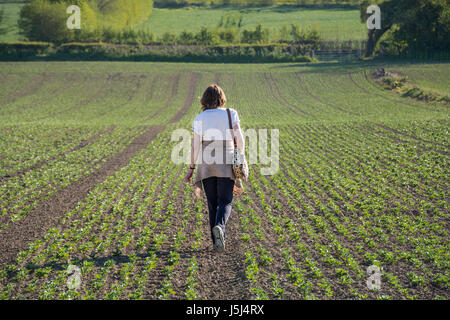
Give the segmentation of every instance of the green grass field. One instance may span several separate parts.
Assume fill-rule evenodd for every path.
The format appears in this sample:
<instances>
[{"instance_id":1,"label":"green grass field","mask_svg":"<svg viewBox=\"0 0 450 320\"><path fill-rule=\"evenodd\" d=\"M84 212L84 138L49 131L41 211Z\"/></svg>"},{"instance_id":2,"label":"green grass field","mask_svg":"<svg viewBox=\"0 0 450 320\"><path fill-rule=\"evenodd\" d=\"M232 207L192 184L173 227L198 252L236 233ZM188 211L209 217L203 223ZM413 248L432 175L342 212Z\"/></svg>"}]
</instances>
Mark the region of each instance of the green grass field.
<instances>
[{"instance_id":1,"label":"green grass field","mask_svg":"<svg viewBox=\"0 0 450 320\"><path fill-rule=\"evenodd\" d=\"M2 27L7 29L5 34L0 35L0 41L15 41L24 40L22 36L19 35L19 29L17 23L19 18L20 10L24 4L16 3L0 3L0 10L4 9L3 10L4 14L3 15Z\"/></svg>"},{"instance_id":2,"label":"green grass field","mask_svg":"<svg viewBox=\"0 0 450 320\"><path fill-rule=\"evenodd\" d=\"M242 14L243 20L242 28L247 29L254 29L256 25L261 24L266 28L278 30L281 26L285 25L289 27L291 23L298 24L306 27L313 26L320 32L324 40L336 41L349 40L364 40L367 35L367 28L359 21L359 10L353 9L341 9L337 8L329 9L321 9L271 6L273 7L247 8L232 7L216 9L212 8L196 7L191 7L176 9L155 9L147 22L139 26L144 28L148 27L151 30L158 36L166 32L180 33L185 30L190 31L198 31L202 27L215 28L224 14Z\"/></svg>"},{"instance_id":3,"label":"green grass field","mask_svg":"<svg viewBox=\"0 0 450 320\"><path fill-rule=\"evenodd\" d=\"M404 73L414 83L420 86L420 87L444 93L448 95L450 94L450 87L448 81L448 75L447 70L445 67L441 69L434 66L420 65L411 65L405 68L398 68L399 71Z\"/></svg>"},{"instance_id":4,"label":"green grass field","mask_svg":"<svg viewBox=\"0 0 450 320\"><path fill-rule=\"evenodd\" d=\"M158 38L165 32L180 33L184 31L199 31L201 27L216 28L222 16L229 14L242 14L242 29L253 29L259 22L266 28L278 30L283 24L288 26L292 23L307 27L311 26L316 28L321 34L324 40L331 41L356 40L365 40L367 33L366 26L359 21L359 10L355 9L334 8L322 9L277 6L267 7L244 8L236 7L190 7L174 9L154 8L148 20L144 23L135 27L151 30ZM17 21L22 4L6 3L0 3L0 8L5 8L5 24L9 29L8 33L0 36L0 41L11 41L22 40L18 33Z\"/></svg>"},{"instance_id":5,"label":"green grass field","mask_svg":"<svg viewBox=\"0 0 450 320\"><path fill-rule=\"evenodd\" d=\"M412 82L445 92L450 88L450 63L396 63L382 62L343 64L221 64L102 62L0 62L0 240L0 297L4 299L387 299L449 299L450 246L449 237L449 105L426 103L403 97L380 87L371 77L371 72L378 67L407 74ZM171 162L171 150L178 142L170 140L173 130L183 128L190 130L194 116L200 111L199 98L206 86L214 81L224 88L230 106L238 111L244 129L257 128L280 129L279 169L275 175L261 175L262 164L251 165L244 196L234 200L233 209L227 228L227 251L219 257L211 251L205 199L195 200L191 187L181 181L187 166ZM372 265L381 267L381 288L376 292L367 287L367 268ZM77 289L67 285L69 264L79 267L81 284Z\"/></svg>"}]
</instances>

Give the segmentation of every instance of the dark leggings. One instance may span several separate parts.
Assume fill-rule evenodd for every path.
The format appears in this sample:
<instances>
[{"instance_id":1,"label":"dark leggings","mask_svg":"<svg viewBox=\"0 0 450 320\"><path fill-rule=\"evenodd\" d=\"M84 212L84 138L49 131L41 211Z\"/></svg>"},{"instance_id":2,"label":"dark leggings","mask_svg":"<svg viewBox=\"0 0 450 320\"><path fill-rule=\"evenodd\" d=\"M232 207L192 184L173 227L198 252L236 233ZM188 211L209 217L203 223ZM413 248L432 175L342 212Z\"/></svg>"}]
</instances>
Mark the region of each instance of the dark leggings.
<instances>
[{"instance_id":1,"label":"dark leggings","mask_svg":"<svg viewBox=\"0 0 450 320\"><path fill-rule=\"evenodd\" d=\"M214 238L212 232L213 226L219 225L222 229L224 233L224 239L225 237L225 227L228 219L231 213L231 211L233 196L234 180L229 178L215 177L210 177L202 180L203 186L207 199L209 212L209 216L211 232L211 236L214 243Z\"/></svg>"}]
</instances>

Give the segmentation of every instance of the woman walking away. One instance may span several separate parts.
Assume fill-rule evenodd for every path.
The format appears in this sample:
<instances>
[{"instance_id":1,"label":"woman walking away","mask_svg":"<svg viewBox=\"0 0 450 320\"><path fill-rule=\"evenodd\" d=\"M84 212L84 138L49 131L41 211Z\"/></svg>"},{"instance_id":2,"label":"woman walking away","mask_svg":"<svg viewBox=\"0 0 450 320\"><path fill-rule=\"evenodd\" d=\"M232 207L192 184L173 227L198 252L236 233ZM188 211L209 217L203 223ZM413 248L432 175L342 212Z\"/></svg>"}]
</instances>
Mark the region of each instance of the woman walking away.
<instances>
[{"instance_id":1,"label":"woman walking away","mask_svg":"<svg viewBox=\"0 0 450 320\"><path fill-rule=\"evenodd\" d=\"M201 99L202 111L195 117L193 126L194 136L192 143L190 168L183 181L190 183L196 163L198 166L194 180L196 197L199 197L202 187L205 192L208 205L211 234L214 248L219 251L224 251L226 235L225 229L227 221L230 217L233 195L240 195L243 191L240 179L236 178L232 169L234 150L234 141L241 156L243 157L245 148L244 141L239 122L238 114L233 108L225 109L226 98L222 89L214 83L206 89ZM248 170L245 170L244 179L248 177Z\"/></svg>"}]
</instances>

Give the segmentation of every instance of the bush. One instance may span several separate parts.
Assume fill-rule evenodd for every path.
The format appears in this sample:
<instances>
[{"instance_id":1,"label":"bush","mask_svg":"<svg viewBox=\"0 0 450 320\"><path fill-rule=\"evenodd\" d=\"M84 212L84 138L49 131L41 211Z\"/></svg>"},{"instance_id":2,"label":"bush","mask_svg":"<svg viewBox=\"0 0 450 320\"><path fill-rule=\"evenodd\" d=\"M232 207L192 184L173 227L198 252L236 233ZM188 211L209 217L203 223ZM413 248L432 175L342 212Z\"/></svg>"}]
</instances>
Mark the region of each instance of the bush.
<instances>
[{"instance_id":1,"label":"bush","mask_svg":"<svg viewBox=\"0 0 450 320\"><path fill-rule=\"evenodd\" d=\"M69 40L73 37L71 31L66 26L67 15L66 10L67 6L63 3L51 3L45 0L35 0L30 3L23 6L18 23L22 35L23 35L28 39L34 41L45 41L60 42Z\"/></svg>"},{"instance_id":2,"label":"bush","mask_svg":"<svg viewBox=\"0 0 450 320\"><path fill-rule=\"evenodd\" d=\"M214 46L192 45L141 45L109 44L100 42L88 43L73 42L60 45L55 48L49 43L16 43L12 44L6 43L0 44L0 52L4 58L9 59L35 58L40 54L46 54L45 60L128 60L151 61L181 61L204 62L280 62L284 61L307 62L313 60L308 56L311 46L278 44L256 45L220 45Z\"/></svg>"},{"instance_id":3,"label":"bush","mask_svg":"<svg viewBox=\"0 0 450 320\"><path fill-rule=\"evenodd\" d=\"M102 30L113 30L117 32L124 32L120 37L131 38L137 38L132 34L131 27L132 26L145 20L151 12L153 5L152 0L97 0L93 1L81 0L33 0L22 7L18 24L22 34L28 39L34 41L46 41L59 43L75 41L85 41L100 40L101 34L113 35ZM65 24L69 16L66 12L68 6L73 4L78 5L82 11L81 30L69 30Z\"/></svg>"},{"instance_id":4,"label":"bush","mask_svg":"<svg viewBox=\"0 0 450 320\"><path fill-rule=\"evenodd\" d=\"M241 42L246 43L267 43L269 38L269 30L267 29L263 29L261 24L258 24L255 29L254 31L250 30L243 30L241 40Z\"/></svg>"},{"instance_id":5,"label":"bush","mask_svg":"<svg viewBox=\"0 0 450 320\"><path fill-rule=\"evenodd\" d=\"M11 57L20 58L36 56L41 54L45 54L49 53L52 48L53 50L53 44L46 42L2 42L0 45L0 57Z\"/></svg>"}]
</instances>

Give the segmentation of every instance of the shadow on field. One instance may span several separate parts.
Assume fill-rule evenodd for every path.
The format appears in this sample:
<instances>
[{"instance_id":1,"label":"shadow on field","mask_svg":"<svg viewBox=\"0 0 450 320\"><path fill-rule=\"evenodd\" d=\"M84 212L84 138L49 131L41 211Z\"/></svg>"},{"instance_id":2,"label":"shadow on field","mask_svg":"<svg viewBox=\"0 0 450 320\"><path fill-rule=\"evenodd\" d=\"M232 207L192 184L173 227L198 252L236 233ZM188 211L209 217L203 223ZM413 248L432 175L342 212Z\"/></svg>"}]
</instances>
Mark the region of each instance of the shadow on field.
<instances>
[{"instance_id":1,"label":"shadow on field","mask_svg":"<svg viewBox=\"0 0 450 320\"><path fill-rule=\"evenodd\" d=\"M359 10L359 5L348 5L336 4L318 5L310 4L312 5L305 4L301 5L293 4L267 5L266 6L258 4L239 5L227 4L223 4L221 5L201 6L197 7L206 10L217 10L219 9L229 11L237 11L243 13L257 13L264 12L287 13L291 13L297 11L308 11L329 10L342 11L355 10Z\"/></svg>"},{"instance_id":2,"label":"shadow on field","mask_svg":"<svg viewBox=\"0 0 450 320\"><path fill-rule=\"evenodd\" d=\"M60 263L62 262L48 263L41 265L37 265L33 263L29 263L24 266L29 270L32 271L45 268L50 268L55 271L60 271L67 270L69 264L76 265L80 268L85 261L91 263L97 267L104 267L107 261L114 261L114 264L119 265L131 262L130 256L133 254L126 255L117 253L119 254L111 254L107 256L88 256L82 259L76 258L72 259L70 262ZM169 250L157 250L153 248L149 248L146 253L141 253L135 254L137 264L143 264L146 262L146 258L151 257L154 253L158 258L158 259L169 256ZM181 249L177 250L177 251L182 259L187 259L210 252L210 250L206 249L195 249L197 250ZM9 278L16 277L17 271L7 273Z\"/></svg>"},{"instance_id":3,"label":"shadow on field","mask_svg":"<svg viewBox=\"0 0 450 320\"><path fill-rule=\"evenodd\" d=\"M373 68L380 67L391 67L412 65L441 64L448 64L450 60L415 60L393 59L374 59L374 60L346 62L329 62L307 63L287 63L274 65L270 68L276 70L297 68L301 69L302 73L329 73L344 72L357 71L373 67Z\"/></svg>"}]
</instances>

